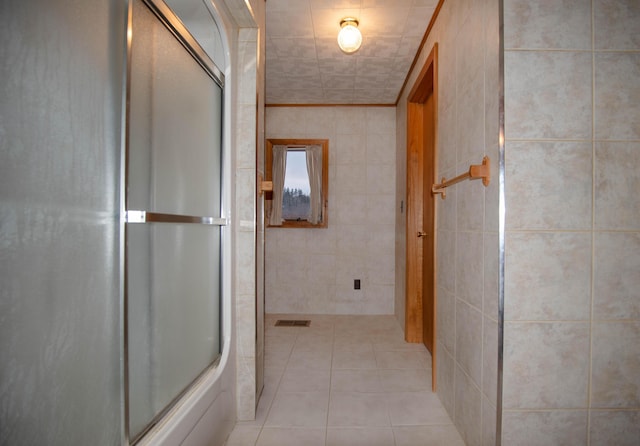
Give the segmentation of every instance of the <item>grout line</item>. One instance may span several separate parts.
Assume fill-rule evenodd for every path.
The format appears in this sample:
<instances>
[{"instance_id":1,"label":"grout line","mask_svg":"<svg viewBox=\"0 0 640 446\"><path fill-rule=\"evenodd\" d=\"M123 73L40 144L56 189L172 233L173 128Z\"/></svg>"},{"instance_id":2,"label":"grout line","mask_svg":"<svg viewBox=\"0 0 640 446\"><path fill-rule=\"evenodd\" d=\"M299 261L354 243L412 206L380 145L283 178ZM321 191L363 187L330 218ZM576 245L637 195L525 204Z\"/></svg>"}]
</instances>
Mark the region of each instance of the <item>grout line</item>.
<instances>
[{"instance_id":1,"label":"grout line","mask_svg":"<svg viewBox=\"0 0 640 446\"><path fill-rule=\"evenodd\" d=\"M541 52L564 53L609 53L613 52L628 53L637 53L640 51L636 49L597 49L593 48L589 49L567 48L505 48L505 51L514 52Z\"/></svg>"},{"instance_id":2,"label":"grout line","mask_svg":"<svg viewBox=\"0 0 640 446\"><path fill-rule=\"evenodd\" d=\"M591 221L591 263L589 325L589 354L587 390L586 400L587 414L586 434L587 446L591 445L591 402L593 371L593 327L595 279L595 221L596 169L596 106L595 102L596 94L595 45L595 1L591 0L591 37L592 89L592 135L592 198Z\"/></svg>"},{"instance_id":3,"label":"grout line","mask_svg":"<svg viewBox=\"0 0 640 446\"><path fill-rule=\"evenodd\" d=\"M594 233L598 234L617 233L630 233L635 234L639 231L635 229L594 229L593 230L587 229L578 229L574 230L568 229L560 229L556 230L552 229L533 229L529 230L523 229L511 229L510 232L518 234L535 233L558 233L587 234Z\"/></svg>"}]
</instances>

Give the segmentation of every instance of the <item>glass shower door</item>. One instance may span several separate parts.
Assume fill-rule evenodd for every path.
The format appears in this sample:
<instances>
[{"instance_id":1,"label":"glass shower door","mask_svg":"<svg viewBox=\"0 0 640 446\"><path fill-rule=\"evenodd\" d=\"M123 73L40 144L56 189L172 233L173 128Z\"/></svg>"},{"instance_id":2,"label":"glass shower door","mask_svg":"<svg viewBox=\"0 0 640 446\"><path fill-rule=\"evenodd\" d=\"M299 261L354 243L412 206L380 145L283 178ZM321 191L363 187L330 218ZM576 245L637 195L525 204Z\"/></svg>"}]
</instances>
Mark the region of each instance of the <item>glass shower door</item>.
<instances>
[{"instance_id":1,"label":"glass shower door","mask_svg":"<svg viewBox=\"0 0 640 446\"><path fill-rule=\"evenodd\" d=\"M221 352L220 325L220 265L222 231L226 222L222 214L221 191L221 161L223 76L165 4L159 1L132 0L130 12L127 144L126 229L126 295L128 402L128 435L134 441L144 434L189 387L193 381L216 362Z\"/></svg>"}]
</instances>

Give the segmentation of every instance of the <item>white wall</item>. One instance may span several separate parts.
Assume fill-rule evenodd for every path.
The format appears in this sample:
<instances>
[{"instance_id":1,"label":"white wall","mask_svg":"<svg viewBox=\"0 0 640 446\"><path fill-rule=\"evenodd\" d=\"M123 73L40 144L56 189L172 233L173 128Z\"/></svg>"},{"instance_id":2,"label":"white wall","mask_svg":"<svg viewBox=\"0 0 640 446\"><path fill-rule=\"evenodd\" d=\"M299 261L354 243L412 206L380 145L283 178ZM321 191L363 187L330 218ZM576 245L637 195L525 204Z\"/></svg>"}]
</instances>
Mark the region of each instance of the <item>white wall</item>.
<instances>
[{"instance_id":1,"label":"white wall","mask_svg":"<svg viewBox=\"0 0 640 446\"><path fill-rule=\"evenodd\" d=\"M266 111L266 138L310 138L329 139L329 194L328 229L314 229L268 228L266 234L266 313L382 314L393 314L395 269L394 265L395 153L395 107L268 107ZM361 279L361 290L354 290L354 279Z\"/></svg>"}]
</instances>

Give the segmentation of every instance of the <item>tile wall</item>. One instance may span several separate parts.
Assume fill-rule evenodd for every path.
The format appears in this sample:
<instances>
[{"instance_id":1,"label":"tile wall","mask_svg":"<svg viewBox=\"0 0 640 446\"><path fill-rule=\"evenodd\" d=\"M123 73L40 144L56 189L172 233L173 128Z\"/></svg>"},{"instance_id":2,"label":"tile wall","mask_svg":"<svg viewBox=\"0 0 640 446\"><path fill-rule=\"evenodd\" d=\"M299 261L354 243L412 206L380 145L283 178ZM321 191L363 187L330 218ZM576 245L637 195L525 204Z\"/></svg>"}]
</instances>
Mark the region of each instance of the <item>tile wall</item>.
<instances>
[{"instance_id":1,"label":"tile wall","mask_svg":"<svg viewBox=\"0 0 640 446\"><path fill-rule=\"evenodd\" d=\"M490 185L485 188L480 181L466 181L449 188L445 200L437 199L437 360L438 394L466 443L470 445L495 445L497 392L498 288L498 134L499 0L466 0L462 1L445 1L399 103L397 111L397 201L405 200L406 192L406 110L408 93L434 45L438 44L438 77L437 176L450 178L468 170L470 164L480 164L484 155L490 156L492 176ZM405 214L396 209L396 262L397 266L395 309L396 317L403 323L405 307Z\"/></svg>"},{"instance_id":2,"label":"tile wall","mask_svg":"<svg viewBox=\"0 0 640 446\"><path fill-rule=\"evenodd\" d=\"M256 142L264 139L264 39L265 7L263 1L253 1L252 16L241 15L242 6L238 0L236 7L232 7L236 18L242 24L238 34L237 63L237 113L239 125L234 128L235 149L232 156L234 160L235 213L232 217L236 243L234 248L235 270L234 282L235 292L235 303L236 363L237 369L236 384L237 420L249 420L254 418L263 364L263 307L264 293L261 277L256 273L263 270L262 250L257 249L264 237L264 227L256 215L261 208L257 200L256 173L256 161L264 158L264 144Z\"/></svg>"},{"instance_id":3,"label":"tile wall","mask_svg":"<svg viewBox=\"0 0 640 446\"><path fill-rule=\"evenodd\" d=\"M578 1L504 0L506 141L506 251L503 445L540 444L637 445L640 437L640 4L635 0L584 0Z\"/></svg>"},{"instance_id":4,"label":"tile wall","mask_svg":"<svg viewBox=\"0 0 640 446\"><path fill-rule=\"evenodd\" d=\"M314 229L268 228L266 232L266 313L359 314L393 314L395 269L394 260L394 210L396 206L395 181L396 170L395 135L395 107L267 107L266 112L266 138L308 138L329 139L329 196L328 229ZM361 290L354 290L354 279L361 279Z\"/></svg>"}]
</instances>

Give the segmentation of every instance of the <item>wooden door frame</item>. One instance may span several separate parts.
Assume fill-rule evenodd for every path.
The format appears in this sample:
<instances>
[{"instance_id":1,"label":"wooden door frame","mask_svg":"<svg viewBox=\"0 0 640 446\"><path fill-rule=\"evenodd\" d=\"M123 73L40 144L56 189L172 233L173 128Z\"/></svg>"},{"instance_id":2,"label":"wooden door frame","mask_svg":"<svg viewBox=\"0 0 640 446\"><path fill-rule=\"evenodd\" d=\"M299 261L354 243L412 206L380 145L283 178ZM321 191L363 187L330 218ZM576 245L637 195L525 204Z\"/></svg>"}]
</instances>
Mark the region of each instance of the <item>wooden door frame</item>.
<instances>
[{"instance_id":1,"label":"wooden door frame","mask_svg":"<svg viewBox=\"0 0 640 446\"><path fill-rule=\"evenodd\" d=\"M429 96L433 94L434 118L434 145L433 162L434 179L437 165L437 118L438 114L437 53L437 43L435 43L408 96L407 107L407 164L406 189L407 193L406 242L406 285L405 308L405 341L410 342L423 342L422 267L423 263L422 244L418 242L417 233L423 230L423 219L424 187L423 174L425 133L424 135L423 113L424 103ZM434 208L434 233L428 235L434 238L434 252L433 291L434 301L433 315L434 339L432 351L432 389L436 390L436 318L437 299L436 288L436 264L435 259L436 239L435 235L436 221L436 211Z\"/></svg>"}]
</instances>

